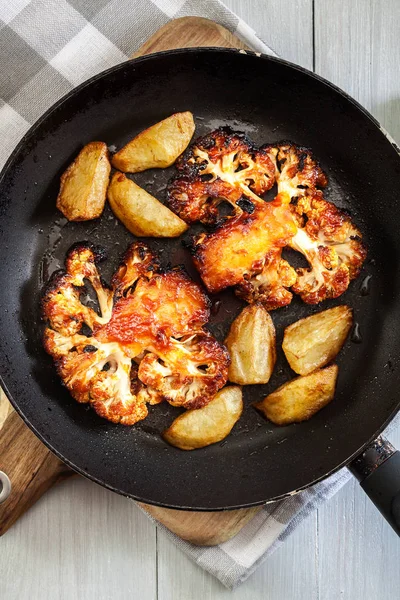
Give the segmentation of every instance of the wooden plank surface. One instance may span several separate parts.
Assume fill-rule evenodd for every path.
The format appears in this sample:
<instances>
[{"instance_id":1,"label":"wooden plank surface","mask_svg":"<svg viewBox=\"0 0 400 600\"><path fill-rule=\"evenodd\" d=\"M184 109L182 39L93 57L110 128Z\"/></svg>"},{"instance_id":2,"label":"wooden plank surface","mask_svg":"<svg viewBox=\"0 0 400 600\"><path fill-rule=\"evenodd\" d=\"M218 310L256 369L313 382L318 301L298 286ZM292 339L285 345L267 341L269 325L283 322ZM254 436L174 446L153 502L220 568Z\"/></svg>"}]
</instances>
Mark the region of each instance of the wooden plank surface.
<instances>
[{"instance_id":1,"label":"wooden plank surface","mask_svg":"<svg viewBox=\"0 0 400 600\"><path fill-rule=\"evenodd\" d=\"M315 0L315 62L316 72L322 75L344 89L370 111L398 142L400 142L400 2L396 0L387 0L382 4L373 0L335 0L331 1Z\"/></svg>"},{"instance_id":2,"label":"wooden plank surface","mask_svg":"<svg viewBox=\"0 0 400 600\"><path fill-rule=\"evenodd\" d=\"M400 588L399 541L362 494L357 484L348 484L337 496L304 522L277 552L240 588L231 593L187 559L162 533L158 533L158 560L156 554L156 530L143 514L129 502L87 481L77 479L54 489L0 541L0 597L9 600L145 600L157 598L179 600L218 600L224 598L243 600L372 600L379 597L397 600ZM381 6L376 0L315 0L315 60L318 72L333 80L366 104L400 142L400 85L398 52L400 23L397 0L388 0ZM249 22L281 56L309 66L313 59L312 14L310 2L272 0L225 0L226 4ZM400 430L390 437L400 447Z\"/></svg>"},{"instance_id":3,"label":"wooden plank surface","mask_svg":"<svg viewBox=\"0 0 400 600\"><path fill-rule=\"evenodd\" d=\"M158 600L220 600L224 599L245 600L316 600L318 583L316 562L315 543L317 530L315 513L295 531L282 548L285 557L283 560L281 549L275 553L243 584L233 592L226 589L214 578L198 567L194 566L190 559L185 555L162 533L158 535Z\"/></svg>"},{"instance_id":4,"label":"wooden plank surface","mask_svg":"<svg viewBox=\"0 0 400 600\"><path fill-rule=\"evenodd\" d=\"M312 18L313 0L292 0L288 2L281 0L229 0L224 3L255 30L266 43L275 51L278 56L312 70L313 66L313 22Z\"/></svg>"},{"instance_id":5,"label":"wooden plank surface","mask_svg":"<svg viewBox=\"0 0 400 600\"><path fill-rule=\"evenodd\" d=\"M153 600L157 599L156 554L156 528L133 503L83 478L76 477L53 488L0 539L0 599L5 600Z\"/></svg>"}]
</instances>

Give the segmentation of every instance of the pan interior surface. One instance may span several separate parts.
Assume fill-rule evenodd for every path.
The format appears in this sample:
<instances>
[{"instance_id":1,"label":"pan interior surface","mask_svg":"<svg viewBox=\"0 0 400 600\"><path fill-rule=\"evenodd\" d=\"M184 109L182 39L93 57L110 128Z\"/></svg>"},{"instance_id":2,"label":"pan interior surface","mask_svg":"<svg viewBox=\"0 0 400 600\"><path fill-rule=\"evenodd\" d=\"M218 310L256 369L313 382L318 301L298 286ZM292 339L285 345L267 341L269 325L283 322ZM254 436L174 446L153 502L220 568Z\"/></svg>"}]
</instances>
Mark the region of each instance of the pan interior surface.
<instances>
[{"instance_id":1,"label":"pan interior surface","mask_svg":"<svg viewBox=\"0 0 400 600\"><path fill-rule=\"evenodd\" d=\"M400 234L396 216L399 209L400 161L395 149L369 115L337 89L301 69L275 59L223 50L186 50L159 54L120 65L82 86L56 105L27 135L6 166L0 184L0 301L2 308L0 335L1 374L4 386L17 410L45 443L76 470L117 492L150 503L203 510L245 506L284 496L326 476L348 460L381 429L398 408L400 340L398 329L400 314L398 282ZM175 112L192 110L196 123L196 137L224 124L245 132L258 144L288 139L312 149L330 178L325 198L350 211L368 246L368 258L361 275L339 299L311 307L295 299L289 307L271 313L277 330L278 360L274 375L267 385L244 387L245 411L229 437L221 443L193 452L180 451L166 444L159 435L181 411L165 403L151 408L149 417L132 428L111 424L73 400L57 376L52 360L42 349L39 304L41 287L55 269L62 267L66 251L76 241L89 240L106 248L109 259L100 269L107 280L133 237L113 216L108 206L100 220L69 224L55 208L60 176L84 144L97 139L119 148L141 130ZM284 327L302 317L341 303L351 306L362 337L361 344L348 341L338 357L339 377L335 400L308 422L277 428L251 407L251 402L258 400L293 376L280 349ZM221 308L212 318L210 329L221 342L243 305L230 290L218 295ZM198 280L181 240L148 240L149 245L160 253L163 263L185 264L190 274ZM133 176L133 180L164 202L166 183L174 173L174 169L152 170ZM366 276L371 276L368 295L361 286Z\"/></svg>"}]
</instances>

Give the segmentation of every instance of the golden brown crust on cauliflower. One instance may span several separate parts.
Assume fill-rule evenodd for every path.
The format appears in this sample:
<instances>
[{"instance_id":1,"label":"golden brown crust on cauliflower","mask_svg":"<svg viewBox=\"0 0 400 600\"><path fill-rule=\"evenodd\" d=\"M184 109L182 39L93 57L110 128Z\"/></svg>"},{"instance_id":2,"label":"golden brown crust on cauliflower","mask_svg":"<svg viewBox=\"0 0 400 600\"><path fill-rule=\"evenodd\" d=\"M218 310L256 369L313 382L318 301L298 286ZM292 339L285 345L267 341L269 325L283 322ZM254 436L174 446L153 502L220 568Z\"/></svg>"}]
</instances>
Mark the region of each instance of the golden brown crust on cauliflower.
<instances>
[{"instance_id":1,"label":"golden brown crust on cauliflower","mask_svg":"<svg viewBox=\"0 0 400 600\"><path fill-rule=\"evenodd\" d=\"M275 165L271 159L269 151L255 148L254 144L244 135L226 127L218 129L203 137L196 140L177 161L176 166L181 173L169 183L168 198L171 207L180 217L188 222L200 221L204 223L215 223L218 218L217 206L223 199L232 205L236 214L243 211L236 205L243 195L258 200L258 195L263 194L273 186L275 181Z\"/></svg>"},{"instance_id":2,"label":"golden brown crust on cauliflower","mask_svg":"<svg viewBox=\"0 0 400 600\"><path fill-rule=\"evenodd\" d=\"M328 298L335 298L346 290L351 280L358 276L366 255L360 234L346 214L324 198L323 189L327 184L327 177L309 150L287 141L262 146L259 150L246 136L226 128L221 128L195 141L180 158L177 165L180 174L170 182L168 196L171 207L187 222L201 221L206 224L216 224L216 230L193 237L192 248L194 262L207 288L213 293L234 285L238 295L249 302L262 302L268 311L291 303L292 292L298 293L305 302L313 304ZM308 268L293 269L280 255L285 245L302 253L310 264ZM276 183L278 194L273 202L265 202L260 196ZM233 213L222 219L219 215L219 206L223 201L231 203Z\"/></svg>"},{"instance_id":3,"label":"golden brown crust on cauliflower","mask_svg":"<svg viewBox=\"0 0 400 600\"><path fill-rule=\"evenodd\" d=\"M138 242L130 246L113 278L111 290L101 279L96 264L104 257L101 251L87 243L76 244L67 254L66 271L56 273L47 285L42 298L42 311L47 324L44 334L44 347L54 360L59 374L71 394L78 402L90 403L99 415L113 422L131 425L147 416L147 404L155 404L165 399L175 405L190 408L206 405L226 382L229 359L226 349L203 329L209 317L209 300L197 285L180 268L161 271L157 258L144 243ZM80 299L86 280L89 280L97 294L100 314L83 304Z\"/></svg>"},{"instance_id":4,"label":"golden brown crust on cauliflower","mask_svg":"<svg viewBox=\"0 0 400 600\"><path fill-rule=\"evenodd\" d=\"M215 293L229 286L240 285L254 274L261 272L265 264L267 255L271 248L280 248L286 246L296 230L296 226L291 215L286 206L277 201L268 203L261 201L251 214L244 212L228 220L213 233L199 235L195 240L193 251L194 262L209 292ZM264 227L266 222L270 223L268 228Z\"/></svg>"},{"instance_id":5,"label":"golden brown crust on cauliflower","mask_svg":"<svg viewBox=\"0 0 400 600\"><path fill-rule=\"evenodd\" d=\"M265 257L265 262L262 271L237 286L236 291L237 295L251 304L256 302L260 302L269 311L288 305L292 299L292 294L289 290L295 283L297 278L296 271L290 266L288 262L281 257L282 249L278 248L269 251Z\"/></svg>"},{"instance_id":6,"label":"golden brown crust on cauliflower","mask_svg":"<svg viewBox=\"0 0 400 600\"><path fill-rule=\"evenodd\" d=\"M169 344L157 353L147 353L139 365L139 376L142 381L153 388L161 391L164 398L172 405L193 409L205 406L216 393L226 383L226 375L221 366L229 363L229 356L227 350L218 343L209 333L201 332L177 339L171 338Z\"/></svg>"},{"instance_id":7,"label":"golden brown crust on cauliflower","mask_svg":"<svg viewBox=\"0 0 400 600\"><path fill-rule=\"evenodd\" d=\"M327 184L327 177L318 163L310 150L288 141L281 141L276 144L263 146L262 149L274 157L276 168L276 180L278 189L278 193L288 193L291 199L302 195L304 190L308 189L313 190L320 188L324 188Z\"/></svg>"},{"instance_id":8,"label":"golden brown crust on cauliflower","mask_svg":"<svg viewBox=\"0 0 400 600\"><path fill-rule=\"evenodd\" d=\"M295 205L293 209L296 218L300 226L296 234L290 242L290 246L304 255L309 263L310 267L297 269L297 279L292 289L307 303L316 304L328 298L336 298L346 291L351 280L358 276L366 256L366 250L361 240L361 234L352 223L349 217L334 205L326 201L320 193L314 193L307 190L307 195L303 196Z\"/></svg>"}]
</instances>

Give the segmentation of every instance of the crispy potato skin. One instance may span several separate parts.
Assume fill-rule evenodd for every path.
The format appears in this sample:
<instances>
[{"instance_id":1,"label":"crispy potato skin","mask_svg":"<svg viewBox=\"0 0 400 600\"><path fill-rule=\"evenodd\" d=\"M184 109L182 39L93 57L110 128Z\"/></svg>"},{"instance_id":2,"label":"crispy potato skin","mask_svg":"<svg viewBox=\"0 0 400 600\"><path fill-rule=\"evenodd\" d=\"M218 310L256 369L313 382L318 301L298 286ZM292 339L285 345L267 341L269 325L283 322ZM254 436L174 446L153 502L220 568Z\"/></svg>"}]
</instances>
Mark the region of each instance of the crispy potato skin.
<instances>
[{"instance_id":1,"label":"crispy potato skin","mask_svg":"<svg viewBox=\"0 0 400 600\"><path fill-rule=\"evenodd\" d=\"M272 374L276 360L276 351L275 328L270 315L261 304L254 304L244 308L232 324L225 343L231 358L231 362L228 373L228 379L233 383L242 385L257 384L264 384L268 382Z\"/></svg>"},{"instance_id":2,"label":"crispy potato skin","mask_svg":"<svg viewBox=\"0 0 400 600\"><path fill-rule=\"evenodd\" d=\"M102 142L90 142L81 151L73 162L61 176L59 193L57 199L57 207L69 221L82 221L94 219L100 217L104 208L111 167L108 156L108 150L106 144Z\"/></svg>"},{"instance_id":3,"label":"crispy potato skin","mask_svg":"<svg viewBox=\"0 0 400 600\"><path fill-rule=\"evenodd\" d=\"M163 438L170 444L183 450L192 450L210 445L221 441L228 436L236 422L240 417L243 410L242 392L240 387L236 386L228 386L218 392L214 398L208 405L197 410L190 410L176 418L171 425L163 434Z\"/></svg>"},{"instance_id":4,"label":"crispy potato skin","mask_svg":"<svg viewBox=\"0 0 400 600\"><path fill-rule=\"evenodd\" d=\"M306 375L324 366L332 361L340 351L347 337L353 322L352 309L347 306L343 305L323 311L300 320L288 326L285 330L282 346L284 352L290 366L295 372L301 375Z\"/></svg>"},{"instance_id":5,"label":"crispy potato skin","mask_svg":"<svg viewBox=\"0 0 400 600\"><path fill-rule=\"evenodd\" d=\"M188 225L168 208L121 172L115 172L109 185L107 195L110 205L115 215L125 226L130 232L139 237L179 237L182 233L188 229Z\"/></svg>"},{"instance_id":6,"label":"crispy potato skin","mask_svg":"<svg viewBox=\"0 0 400 600\"><path fill-rule=\"evenodd\" d=\"M332 400L334 396L338 371L337 365L332 365L323 369L315 371L308 375L298 377L282 385L274 392L270 394L262 401L254 404L255 408L259 410L271 421L277 425L286 425L307 420L328 404Z\"/></svg>"},{"instance_id":7,"label":"crispy potato skin","mask_svg":"<svg viewBox=\"0 0 400 600\"><path fill-rule=\"evenodd\" d=\"M113 156L112 161L113 166L121 171L134 173L143 171L152 168L165 168L171 166L188 145L193 135L195 128L192 112L188 112L176 113L141 132Z\"/></svg>"}]
</instances>

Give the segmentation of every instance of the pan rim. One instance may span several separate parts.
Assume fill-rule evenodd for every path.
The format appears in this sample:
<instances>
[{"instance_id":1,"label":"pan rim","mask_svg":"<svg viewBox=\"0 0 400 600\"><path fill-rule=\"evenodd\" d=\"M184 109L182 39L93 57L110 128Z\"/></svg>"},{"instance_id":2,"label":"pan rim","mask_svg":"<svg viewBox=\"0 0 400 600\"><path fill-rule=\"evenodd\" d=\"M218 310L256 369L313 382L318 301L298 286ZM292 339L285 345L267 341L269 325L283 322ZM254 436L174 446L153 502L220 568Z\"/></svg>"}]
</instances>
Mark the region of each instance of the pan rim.
<instances>
[{"instance_id":1,"label":"pan rim","mask_svg":"<svg viewBox=\"0 0 400 600\"><path fill-rule=\"evenodd\" d=\"M385 421L372 436L345 460L326 473L314 479L310 482L292 491L265 499L248 503L230 504L229 506L203 507L179 505L151 500L134 494L129 494L109 484L105 481L89 473L66 458L49 442L48 442L24 414L16 403L5 384L3 377L0 374L0 383L3 390L14 409L30 429L51 452L65 464L78 474L98 484L107 489L134 501L159 507L185 511L202 512L219 512L225 510L233 510L249 508L279 501L297 494L323 481L349 465L353 459L360 455L373 441L377 439L382 432L393 419L399 411L398 407L393 410Z\"/></svg>"},{"instance_id":2,"label":"pan rim","mask_svg":"<svg viewBox=\"0 0 400 600\"><path fill-rule=\"evenodd\" d=\"M387 140L400 158L400 150L397 144L389 137L376 119L360 104L353 98L334 84L305 68L280 58L243 50L224 48L209 47L203 48L178 49L160 52L128 60L112 67L92 77L70 91L49 108L26 132L7 160L0 174L0 184L1 184L18 155L43 123L65 102L96 81L125 68L128 62L137 64L156 59L160 56L187 54L241 54L284 65L310 76L341 95L365 115ZM347 465L369 445L385 428L399 411L399 405L393 410L373 435L346 459L329 471L295 490L270 498L243 504L232 504L228 506L206 507L187 506L177 505L151 500L133 494L129 494L88 473L67 459L43 437L22 411L8 389L4 377L0 375L0 381L3 389L15 410L21 417L25 423L44 444L61 460L76 472L110 490L140 502L178 510L187 510L203 512L240 509L263 504L280 500L295 494L325 479Z\"/></svg>"},{"instance_id":3,"label":"pan rim","mask_svg":"<svg viewBox=\"0 0 400 600\"><path fill-rule=\"evenodd\" d=\"M81 90L102 78L123 68L128 63L134 63L139 64L166 55L215 53L230 54L240 54L243 56L250 56L259 59L277 63L292 68L313 78L335 91L350 102L357 108L375 125L390 144L400 158L400 146L396 143L373 115L369 111L350 95L340 88L325 78L304 67L278 57L268 55L263 53L259 53L249 50L243 50L232 48L208 47L202 48L186 48L162 51L135 58L129 59L102 71L78 85L64 95L45 111L42 116L37 119L23 136L14 149L6 161L0 173L0 184L1 184L11 164L17 155L37 129L48 117L66 101L77 94Z\"/></svg>"}]
</instances>

